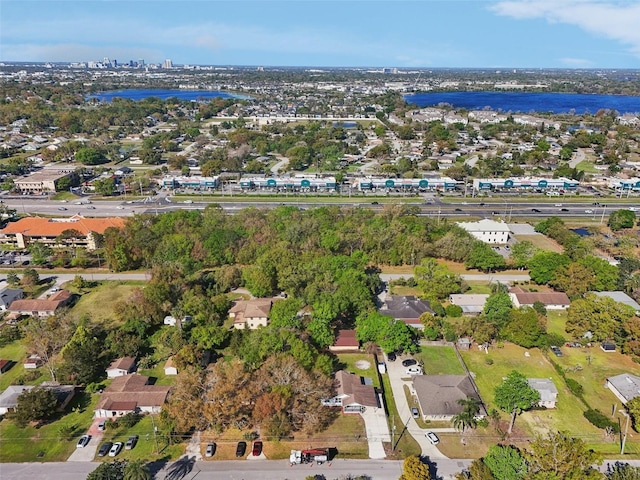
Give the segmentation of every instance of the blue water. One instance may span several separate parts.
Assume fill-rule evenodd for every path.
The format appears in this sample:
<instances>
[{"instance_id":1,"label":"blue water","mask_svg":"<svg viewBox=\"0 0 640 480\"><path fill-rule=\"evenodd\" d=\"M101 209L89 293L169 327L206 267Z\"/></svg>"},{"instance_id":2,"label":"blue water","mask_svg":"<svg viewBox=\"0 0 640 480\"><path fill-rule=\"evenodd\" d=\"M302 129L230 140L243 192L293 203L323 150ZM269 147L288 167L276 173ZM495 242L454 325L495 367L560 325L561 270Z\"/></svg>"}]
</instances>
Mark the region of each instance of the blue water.
<instances>
[{"instance_id":1,"label":"blue water","mask_svg":"<svg viewBox=\"0 0 640 480\"><path fill-rule=\"evenodd\" d=\"M137 101L152 97L156 97L165 100L169 98L177 98L181 100L195 101L208 100L214 98L231 98L246 99L250 97L220 91L208 90L184 90L180 89L176 90L150 89L127 89L129 90L110 91L97 94L88 95L86 99L97 99L101 101L111 102L115 98L122 98Z\"/></svg>"},{"instance_id":2,"label":"blue water","mask_svg":"<svg viewBox=\"0 0 640 480\"><path fill-rule=\"evenodd\" d=\"M618 111L620 114L640 112L640 97L634 96L600 95L554 93L499 92L447 92L443 93L425 93L409 94L404 96L405 100L420 107L435 106L441 103L447 103L456 108L465 108L471 110L478 110L488 107L493 110L507 112L535 112L569 113L573 111L577 114L589 113L594 114L601 109L610 109Z\"/></svg>"}]
</instances>

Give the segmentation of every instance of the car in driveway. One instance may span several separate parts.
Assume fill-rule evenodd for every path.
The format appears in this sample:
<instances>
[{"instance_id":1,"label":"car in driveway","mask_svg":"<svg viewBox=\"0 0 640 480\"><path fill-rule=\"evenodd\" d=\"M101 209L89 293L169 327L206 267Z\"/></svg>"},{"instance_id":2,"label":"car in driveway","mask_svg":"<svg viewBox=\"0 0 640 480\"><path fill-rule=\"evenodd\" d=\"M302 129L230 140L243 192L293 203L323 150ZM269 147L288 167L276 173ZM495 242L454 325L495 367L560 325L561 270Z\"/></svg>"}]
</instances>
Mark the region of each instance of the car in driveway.
<instances>
[{"instance_id":1,"label":"car in driveway","mask_svg":"<svg viewBox=\"0 0 640 480\"><path fill-rule=\"evenodd\" d=\"M119 454L123 447L123 443L121 442L115 442L109 451L108 455L111 457L115 457Z\"/></svg>"},{"instance_id":2,"label":"car in driveway","mask_svg":"<svg viewBox=\"0 0 640 480\"><path fill-rule=\"evenodd\" d=\"M125 444L125 450L129 450L133 449L136 445L138 440L138 435L131 435L127 440Z\"/></svg>"},{"instance_id":3,"label":"car in driveway","mask_svg":"<svg viewBox=\"0 0 640 480\"><path fill-rule=\"evenodd\" d=\"M433 445L435 445L439 443L440 441L438 437L435 433L431 431L427 431L425 434L425 436L429 442Z\"/></svg>"},{"instance_id":4,"label":"car in driveway","mask_svg":"<svg viewBox=\"0 0 640 480\"><path fill-rule=\"evenodd\" d=\"M416 419L420 417L419 409L416 407L412 407L411 410L412 416L415 420Z\"/></svg>"},{"instance_id":5,"label":"car in driveway","mask_svg":"<svg viewBox=\"0 0 640 480\"><path fill-rule=\"evenodd\" d=\"M263 446L263 442L258 440L259 441L254 441L252 451L252 456L260 456L262 453Z\"/></svg>"},{"instance_id":6,"label":"car in driveway","mask_svg":"<svg viewBox=\"0 0 640 480\"><path fill-rule=\"evenodd\" d=\"M104 419L100 421L97 427L98 429L98 431L105 431L106 429L106 419L105 421Z\"/></svg>"},{"instance_id":7,"label":"car in driveway","mask_svg":"<svg viewBox=\"0 0 640 480\"><path fill-rule=\"evenodd\" d=\"M405 367L409 367L417 364L417 361L414 359L406 359L402 361L402 366Z\"/></svg>"},{"instance_id":8,"label":"car in driveway","mask_svg":"<svg viewBox=\"0 0 640 480\"><path fill-rule=\"evenodd\" d=\"M421 366L417 365L415 365L408 368L407 367L406 374L409 375L422 375L423 371Z\"/></svg>"},{"instance_id":9,"label":"car in driveway","mask_svg":"<svg viewBox=\"0 0 640 480\"><path fill-rule=\"evenodd\" d=\"M394 362L396 359L396 354L393 352L391 352L387 354L387 358L389 362Z\"/></svg>"},{"instance_id":10,"label":"car in driveway","mask_svg":"<svg viewBox=\"0 0 640 480\"><path fill-rule=\"evenodd\" d=\"M98 457L103 457L107 455L112 447L113 446L112 442L104 442L100 447L97 453Z\"/></svg>"},{"instance_id":11,"label":"car in driveway","mask_svg":"<svg viewBox=\"0 0 640 480\"><path fill-rule=\"evenodd\" d=\"M205 452L205 457L211 457L215 454L216 448L216 444L212 442L210 443L208 443Z\"/></svg>"},{"instance_id":12,"label":"car in driveway","mask_svg":"<svg viewBox=\"0 0 640 480\"><path fill-rule=\"evenodd\" d=\"M85 435L87 434L83 435L82 435L78 441L76 447L79 448L83 448L87 446L90 441L91 437L91 435Z\"/></svg>"},{"instance_id":13,"label":"car in driveway","mask_svg":"<svg viewBox=\"0 0 640 480\"><path fill-rule=\"evenodd\" d=\"M236 457L240 457L244 456L246 452L247 444L245 441L241 441L239 442L238 442L236 450Z\"/></svg>"}]
</instances>

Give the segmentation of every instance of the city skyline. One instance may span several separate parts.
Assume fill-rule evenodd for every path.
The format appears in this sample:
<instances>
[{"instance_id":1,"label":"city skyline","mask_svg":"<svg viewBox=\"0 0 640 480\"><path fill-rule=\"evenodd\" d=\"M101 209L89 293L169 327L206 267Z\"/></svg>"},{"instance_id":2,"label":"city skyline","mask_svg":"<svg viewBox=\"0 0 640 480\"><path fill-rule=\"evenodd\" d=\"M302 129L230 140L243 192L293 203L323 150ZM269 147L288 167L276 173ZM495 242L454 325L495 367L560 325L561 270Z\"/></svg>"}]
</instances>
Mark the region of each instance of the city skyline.
<instances>
[{"instance_id":1,"label":"city skyline","mask_svg":"<svg viewBox=\"0 0 640 480\"><path fill-rule=\"evenodd\" d=\"M170 58L175 65L221 65L436 68L640 68L640 30L636 27L640 14L640 3L628 1L564 0L560 2L545 0L515 1L473 0L394 0L284 0L280 1L176 0L84 0L0 0L0 62L77 62L100 61L106 57L122 63L144 59L146 63L160 64Z\"/></svg>"}]
</instances>

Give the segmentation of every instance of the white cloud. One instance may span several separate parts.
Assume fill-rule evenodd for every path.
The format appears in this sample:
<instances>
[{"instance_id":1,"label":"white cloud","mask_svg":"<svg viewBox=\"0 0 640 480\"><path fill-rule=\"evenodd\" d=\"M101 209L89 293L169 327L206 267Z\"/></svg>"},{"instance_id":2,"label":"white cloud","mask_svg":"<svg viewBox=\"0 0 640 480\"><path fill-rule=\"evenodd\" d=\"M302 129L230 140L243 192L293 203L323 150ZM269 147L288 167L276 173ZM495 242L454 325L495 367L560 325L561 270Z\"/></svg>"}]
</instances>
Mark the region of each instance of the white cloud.
<instances>
[{"instance_id":1,"label":"white cloud","mask_svg":"<svg viewBox=\"0 0 640 480\"><path fill-rule=\"evenodd\" d=\"M587 59L579 58L572 58L567 57L559 59L561 63L569 67L578 68L588 68L594 65L592 61Z\"/></svg>"},{"instance_id":2,"label":"white cloud","mask_svg":"<svg viewBox=\"0 0 640 480\"><path fill-rule=\"evenodd\" d=\"M557 1L547 0L526 0L524 1L500 1L490 7L490 10L499 15L520 19L542 18L551 23L562 23L574 25L588 32L626 44L635 55L640 57L640 3L624 1L570 0Z\"/></svg>"}]
</instances>

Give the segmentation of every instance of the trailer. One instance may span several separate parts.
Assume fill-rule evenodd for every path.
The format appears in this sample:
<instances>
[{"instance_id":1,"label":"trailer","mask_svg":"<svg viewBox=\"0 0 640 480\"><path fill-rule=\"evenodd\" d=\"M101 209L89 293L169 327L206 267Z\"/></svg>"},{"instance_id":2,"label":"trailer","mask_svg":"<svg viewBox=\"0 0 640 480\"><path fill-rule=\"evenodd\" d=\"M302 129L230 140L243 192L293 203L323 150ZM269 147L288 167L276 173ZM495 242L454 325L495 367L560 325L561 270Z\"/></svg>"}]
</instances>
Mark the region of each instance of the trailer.
<instances>
[{"instance_id":1,"label":"trailer","mask_svg":"<svg viewBox=\"0 0 640 480\"><path fill-rule=\"evenodd\" d=\"M319 464L327 462L329 457L329 448L316 448L318 449L298 450L291 450L290 459L290 464L305 464L315 462Z\"/></svg>"}]
</instances>

